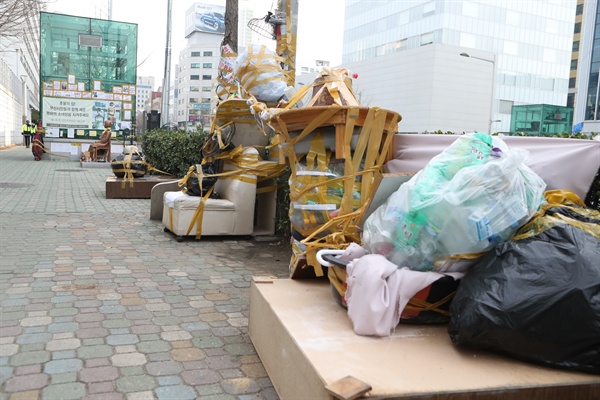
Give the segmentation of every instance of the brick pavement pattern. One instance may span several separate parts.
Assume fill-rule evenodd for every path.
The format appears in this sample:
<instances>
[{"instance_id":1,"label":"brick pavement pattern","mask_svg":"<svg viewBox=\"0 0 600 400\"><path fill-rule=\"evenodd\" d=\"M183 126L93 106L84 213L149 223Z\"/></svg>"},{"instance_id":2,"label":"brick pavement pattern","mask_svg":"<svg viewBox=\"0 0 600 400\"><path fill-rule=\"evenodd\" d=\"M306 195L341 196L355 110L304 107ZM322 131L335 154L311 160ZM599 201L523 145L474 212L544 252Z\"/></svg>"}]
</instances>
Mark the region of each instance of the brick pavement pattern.
<instances>
[{"instance_id":1,"label":"brick pavement pattern","mask_svg":"<svg viewBox=\"0 0 600 400\"><path fill-rule=\"evenodd\" d=\"M250 278L254 275L287 276L287 259L282 258L281 263L261 263L265 258L279 255L264 253L257 255L255 242L246 238L188 240L178 244L172 235L164 232L160 222L149 220L150 199L105 199L105 180L111 169L84 169L75 161L34 161L29 149L17 147L0 151L0 392L0 400L34 399L53 400L84 399L112 400L261 399L277 399L277 395L249 338L247 326Z\"/></svg>"}]
</instances>

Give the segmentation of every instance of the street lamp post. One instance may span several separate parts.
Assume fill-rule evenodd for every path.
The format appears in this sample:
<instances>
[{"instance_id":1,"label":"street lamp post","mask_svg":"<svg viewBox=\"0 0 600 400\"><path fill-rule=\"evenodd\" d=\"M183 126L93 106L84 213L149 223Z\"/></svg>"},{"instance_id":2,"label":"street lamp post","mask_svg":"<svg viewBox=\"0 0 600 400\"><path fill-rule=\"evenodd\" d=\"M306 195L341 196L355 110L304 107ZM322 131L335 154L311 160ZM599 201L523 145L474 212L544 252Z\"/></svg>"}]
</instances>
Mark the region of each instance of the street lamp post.
<instances>
[{"instance_id":1,"label":"street lamp post","mask_svg":"<svg viewBox=\"0 0 600 400\"><path fill-rule=\"evenodd\" d=\"M493 109L495 89L495 79L496 75L495 68L495 58L496 60L495 54L493 60L477 57L464 52L459 54L461 56L471 58L491 63L492 65L492 84L490 108L489 127L489 131L488 131L491 136L492 132L492 123L500 120L493 120Z\"/></svg>"}]
</instances>

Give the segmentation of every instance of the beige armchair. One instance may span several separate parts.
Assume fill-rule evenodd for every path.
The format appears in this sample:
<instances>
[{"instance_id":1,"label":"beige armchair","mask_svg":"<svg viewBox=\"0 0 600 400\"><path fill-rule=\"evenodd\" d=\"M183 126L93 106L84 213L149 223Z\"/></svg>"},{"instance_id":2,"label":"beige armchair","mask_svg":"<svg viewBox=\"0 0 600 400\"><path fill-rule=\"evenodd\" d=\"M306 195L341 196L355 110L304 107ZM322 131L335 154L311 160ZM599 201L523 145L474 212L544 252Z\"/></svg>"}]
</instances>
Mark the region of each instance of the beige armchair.
<instances>
[{"instance_id":1,"label":"beige armchair","mask_svg":"<svg viewBox=\"0 0 600 400\"><path fill-rule=\"evenodd\" d=\"M256 197L256 175L239 174L228 177L219 177L213 190L220 195L219 199L207 199L200 216L196 215L202 197L190 196L181 191L173 192L165 192L163 196L163 208L162 221L165 232L169 231L176 235L177 241L183 241L183 236L212 235L249 235L253 233L254 227L254 213ZM236 166L225 161L223 171L237 170ZM258 154L257 150L250 147L245 150L243 154ZM201 228L199 232L197 224L201 220Z\"/></svg>"}]
</instances>

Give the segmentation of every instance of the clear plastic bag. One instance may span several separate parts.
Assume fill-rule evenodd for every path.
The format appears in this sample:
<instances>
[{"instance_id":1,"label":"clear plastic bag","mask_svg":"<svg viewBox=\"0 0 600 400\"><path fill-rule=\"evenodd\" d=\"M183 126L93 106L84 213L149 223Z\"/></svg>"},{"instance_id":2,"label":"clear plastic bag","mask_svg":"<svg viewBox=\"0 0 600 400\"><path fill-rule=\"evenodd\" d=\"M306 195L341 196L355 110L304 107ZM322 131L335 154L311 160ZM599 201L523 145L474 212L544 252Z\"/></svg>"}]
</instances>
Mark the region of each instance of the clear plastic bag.
<instances>
[{"instance_id":1,"label":"clear plastic bag","mask_svg":"<svg viewBox=\"0 0 600 400\"><path fill-rule=\"evenodd\" d=\"M489 250L497 244L509 240L522 225L530 219L544 201L543 193L546 186L544 181L524 164L527 152L521 149L510 149L499 139L479 132L460 137L449 147L429 162L427 166L401 187L364 222L362 242L369 252L383 255L398 266L422 271L435 269L434 261L450 255L475 253Z\"/></svg>"},{"instance_id":2,"label":"clear plastic bag","mask_svg":"<svg viewBox=\"0 0 600 400\"><path fill-rule=\"evenodd\" d=\"M239 55L235 62L234 73L243 87L258 100L266 102L275 102L282 98L288 86L284 72L279 63L279 56L274 52L264 46L251 45Z\"/></svg>"}]
</instances>

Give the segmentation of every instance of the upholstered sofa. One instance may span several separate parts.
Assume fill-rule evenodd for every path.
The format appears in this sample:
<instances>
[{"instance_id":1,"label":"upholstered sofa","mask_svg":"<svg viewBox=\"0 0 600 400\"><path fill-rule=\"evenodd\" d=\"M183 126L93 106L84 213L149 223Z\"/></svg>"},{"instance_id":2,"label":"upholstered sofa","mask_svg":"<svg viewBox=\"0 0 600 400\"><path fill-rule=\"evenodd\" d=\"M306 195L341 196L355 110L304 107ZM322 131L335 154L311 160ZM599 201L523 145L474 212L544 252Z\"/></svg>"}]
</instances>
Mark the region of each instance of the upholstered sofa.
<instances>
[{"instance_id":1,"label":"upholstered sofa","mask_svg":"<svg viewBox=\"0 0 600 400\"><path fill-rule=\"evenodd\" d=\"M169 231L176 235L177 241L182 241L184 236L215 235L249 235L253 233L254 227L254 215L256 196L256 175L239 174L219 178L213 190L218 193L220 198L207 198L200 217L197 216L198 207L202 198L197 196L190 196L182 191L175 192L171 191L165 192L163 196L163 206L162 221L165 231ZM232 162L225 161L223 167L223 171L230 171L239 169ZM259 155L256 149L250 147L244 150L244 155L253 154ZM198 231L198 221L201 221L201 229Z\"/></svg>"}]
</instances>

